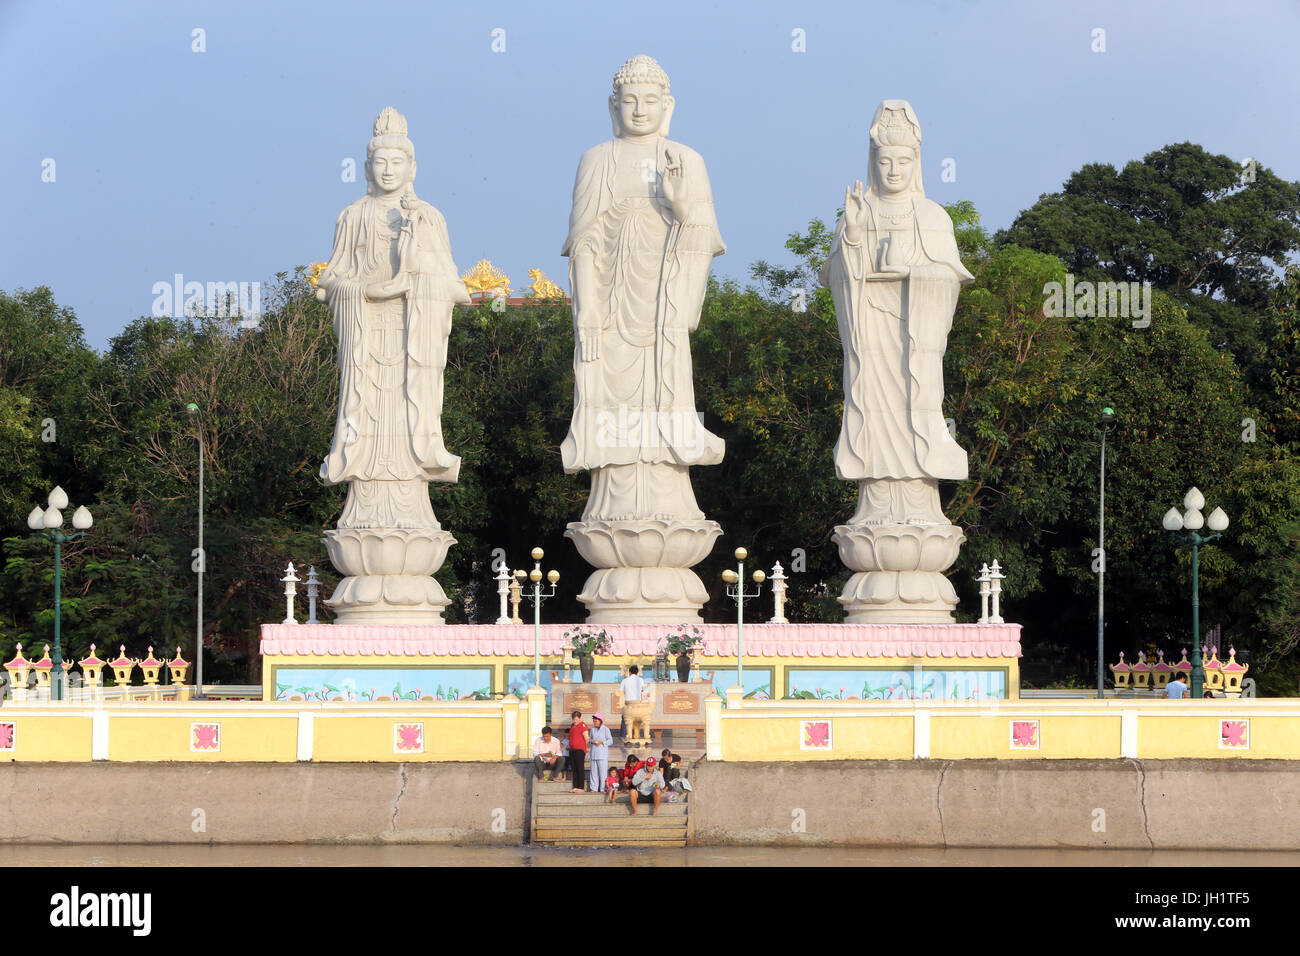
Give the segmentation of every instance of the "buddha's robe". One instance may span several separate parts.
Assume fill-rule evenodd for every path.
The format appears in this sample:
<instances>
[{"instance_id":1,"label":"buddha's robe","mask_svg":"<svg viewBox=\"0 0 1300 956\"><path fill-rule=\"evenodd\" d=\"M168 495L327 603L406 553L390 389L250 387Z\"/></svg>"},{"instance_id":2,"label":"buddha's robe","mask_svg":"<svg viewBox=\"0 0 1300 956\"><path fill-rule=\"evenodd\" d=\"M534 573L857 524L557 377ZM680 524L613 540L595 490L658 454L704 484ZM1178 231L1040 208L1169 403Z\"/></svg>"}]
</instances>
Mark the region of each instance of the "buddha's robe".
<instances>
[{"instance_id":1,"label":"buddha's robe","mask_svg":"<svg viewBox=\"0 0 1300 956\"><path fill-rule=\"evenodd\" d=\"M843 480L896 479L965 479L968 475L967 455L950 436L943 415L943 358L960 287L974 280L961 264L950 217L941 206L919 195L911 198L912 215L893 222L883 219L873 196L867 196L868 224L859 243L846 240L844 216L838 222L831 252L819 278L833 293L844 356L844 414L835 452L836 473ZM907 279L865 282L865 275L881 272L882 250L892 243L888 262L911 267Z\"/></svg>"},{"instance_id":2,"label":"buddha's robe","mask_svg":"<svg viewBox=\"0 0 1300 956\"><path fill-rule=\"evenodd\" d=\"M575 406L570 429L561 449L565 473L640 462L683 466L716 464L722 460L725 442L702 427L695 408L688 335L697 327L712 258L726 251L717 226L706 168L696 151L659 137L645 144L611 140L584 153L576 177L569 233L561 254L570 258L570 280L576 335L599 330L599 355L595 361L583 361L580 346L575 347ZM683 164L688 213L678 222L660 191L668 151ZM589 285L579 280L579 263L585 259L591 264Z\"/></svg>"},{"instance_id":3,"label":"buddha's robe","mask_svg":"<svg viewBox=\"0 0 1300 956\"><path fill-rule=\"evenodd\" d=\"M444 386L444 371L453 304L471 301L453 261L444 217L433 206L415 199L408 209L385 207L369 195L348 206L339 216L331 258L322 276L339 343L340 386L338 415L331 449L321 468L321 476L330 485L353 480L415 480L456 482L460 460L445 449L440 424ZM397 277L404 245L411 287L404 295L374 302L366 297L365 287Z\"/></svg>"}]
</instances>

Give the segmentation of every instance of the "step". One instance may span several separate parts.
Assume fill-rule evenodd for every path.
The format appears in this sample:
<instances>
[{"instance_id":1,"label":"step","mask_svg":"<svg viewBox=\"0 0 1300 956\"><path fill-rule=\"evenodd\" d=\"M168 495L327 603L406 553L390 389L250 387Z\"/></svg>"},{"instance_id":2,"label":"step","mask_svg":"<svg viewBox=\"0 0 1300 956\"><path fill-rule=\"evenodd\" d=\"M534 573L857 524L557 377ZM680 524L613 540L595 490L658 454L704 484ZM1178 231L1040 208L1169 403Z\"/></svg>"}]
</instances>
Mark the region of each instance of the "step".
<instances>
[{"instance_id":1,"label":"step","mask_svg":"<svg viewBox=\"0 0 1300 956\"><path fill-rule=\"evenodd\" d=\"M590 793L574 794L567 791L550 790L544 786L536 791L537 806L562 805L592 805L606 803L608 796L602 793ZM681 799L675 803L670 803L665 799L661 799L661 806L684 806L688 801L689 794L680 794ZM631 798L625 793L621 793L616 796L616 805L628 806ZM638 796L638 803L653 802L653 797L649 798Z\"/></svg>"},{"instance_id":2,"label":"step","mask_svg":"<svg viewBox=\"0 0 1300 956\"><path fill-rule=\"evenodd\" d=\"M687 821L685 816L670 817L662 815L656 817L646 813L640 813L634 817L628 814L618 817L597 816L581 817L539 817L534 823L539 828L596 827L609 827L615 829L622 829L640 827L651 829L670 828L674 827L681 828L686 826Z\"/></svg>"},{"instance_id":3,"label":"step","mask_svg":"<svg viewBox=\"0 0 1300 956\"><path fill-rule=\"evenodd\" d=\"M568 843L585 840L600 840L612 845L620 845L632 843L650 843L672 841L684 841L688 838L684 827L673 830L639 831L614 831L598 828L569 828L552 830L548 829L540 829L535 832L534 842L563 842Z\"/></svg>"},{"instance_id":4,"label":"step","mask_svg":"<svg viewBox=\"0 0 1300 956\"><path fill-rule=\"evenodd\" d=\"M561 819L575 817L607 818L614 819L631 816L629 807L627 803L610 805L602 804L598 806L586 805L565 806L561 805L550 805L538 806L537 819ZM678 804L662 804L659 809L659 817L684 818L688 815L685 805ZM638 806L638 817L649 814L651 810L643 804Z\"/></svg>"},{"instance_id":5,"label":"step","mask_svg":"<svg viewBox=\"0 0 1300 956\"><path fill-rule=\"evenodd\" d=\"M673 840L616 840L588 839L566 839L562 840L548 839L534 839L533 843L547 845L610 847L684 848L687 844L685 838Z\"/></svg>"},{"instance_id":6,"label":"step","mask_svg":"<svg viewBox=\"0 0 1300 956\"><path fill-rule=\"evenodd\" d=\"M598 840L611 845L645 845L668 842L686 842L686 832L684 828L652 832L642 831L617 832L595 828L573 828L558 830L537 830L534 837L534 842L555 842L572 843L589 840Z\"/></svg>"}]
</instances>

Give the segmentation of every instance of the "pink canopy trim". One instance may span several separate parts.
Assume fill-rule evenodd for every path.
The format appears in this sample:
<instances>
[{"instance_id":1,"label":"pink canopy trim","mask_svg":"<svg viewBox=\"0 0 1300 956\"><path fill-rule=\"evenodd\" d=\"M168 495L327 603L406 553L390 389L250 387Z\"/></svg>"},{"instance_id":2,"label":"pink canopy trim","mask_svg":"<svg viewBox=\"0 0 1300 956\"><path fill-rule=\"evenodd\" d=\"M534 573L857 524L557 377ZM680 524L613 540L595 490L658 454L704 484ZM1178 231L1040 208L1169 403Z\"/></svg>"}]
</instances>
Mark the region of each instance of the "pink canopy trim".
<instances>
[{"instance_id":1,"label":"pink canopy trim","mask_svg":"<svg viewBox=\"0 0 1300 956\"><path fill-rule=\"evenodd\" d=\"M856 658L889 657L974 658L1019 657L1021 624L883 625L815 624L745 624L744 651L746 656L806 657L817 656ZM475 655L531 656L535 650L532 625L422 625L418 626L266 624L261 626L261 654L272 655L454 656ZM670 625L606 625L614 655L652 656L658 652ZM736 656L737 636L735 624L699 624L704 641L703 658ZM540 653L549 657L563 654L563 633L574 625L552 624L540 628Z\"/></svg>"}]
</instances>

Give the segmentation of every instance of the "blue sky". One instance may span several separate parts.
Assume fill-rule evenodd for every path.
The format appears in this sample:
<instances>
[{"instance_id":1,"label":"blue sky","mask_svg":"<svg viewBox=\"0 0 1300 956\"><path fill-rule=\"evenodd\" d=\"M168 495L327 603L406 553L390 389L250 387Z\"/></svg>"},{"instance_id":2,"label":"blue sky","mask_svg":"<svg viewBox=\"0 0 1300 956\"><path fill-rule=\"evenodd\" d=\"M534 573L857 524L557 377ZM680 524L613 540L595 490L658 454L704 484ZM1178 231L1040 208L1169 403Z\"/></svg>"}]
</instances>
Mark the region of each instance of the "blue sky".
<instances>
[{"instance_id":1,"label":"blue sky","mask_svg":"<svg viewBox=\"0 0 1300 956\"><path fill-rule=\"evenodd\" d=\"M973 200L990 228L999 228L1087 161L1122 164L1170 142L1191 141L1238 159L1252 157L1289 180L1300 180L1300 128L1292 54L1300 23L1298 0L1121 0L1114 2L955 0L658 4L536 3L163 2L72 3L0 0L0 118L7 146L0 154L0 290L50 285L60 303L74 308L97 349L152 306L152 285L180 273L196 281L259 281L327 256L338 211L363 193L364 181L342 182L343 160L362 162L374 116L387 104L406 114L417 153L419 196L443 210L461 271L488 256L522 288L534 266L567 287L567 262L560 257L577 160L584 149L611 136L606 103L613 72L630 55L649 52L668 70L677 104L671 136L701 152L707 164L728 254L715 261L715 274L745 280L752 261L791 262L782 242L813 217L832 218L848 182L865 176L867 126L881 98L910 99L923 127L922 167L927 194L937 201ZM955 160L956 182L941 181L944 159ZM192 52L194 29L204 30L205 52ZM492 52L496 28L505 30L505 52ZM1105 30L1105 52L1092 52L1096 28ZM806 52L792 50L794 30L804 30ZM41 181L52 158L55 182Z\"/></svg>"}]
</instances>

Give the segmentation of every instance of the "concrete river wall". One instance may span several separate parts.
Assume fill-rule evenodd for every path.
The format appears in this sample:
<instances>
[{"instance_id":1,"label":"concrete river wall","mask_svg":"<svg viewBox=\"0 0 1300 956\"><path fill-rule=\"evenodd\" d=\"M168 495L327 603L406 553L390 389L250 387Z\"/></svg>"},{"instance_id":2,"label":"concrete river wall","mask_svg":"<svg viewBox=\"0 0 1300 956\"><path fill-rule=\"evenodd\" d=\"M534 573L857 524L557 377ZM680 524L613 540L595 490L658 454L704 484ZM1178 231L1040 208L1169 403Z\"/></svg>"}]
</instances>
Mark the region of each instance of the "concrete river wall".
<instances>
[{"instance_id":1,"label":"concrete river wall","mask_svg":"<svg viewBox=\"0 0 1300 956\"><path fill-rule=\"evenodd\" d=\"M1300 850L1300 761L1211 759L1174 760L870 760L762 763L701 761L692 772L691 826L694 845ZM520 844L526 841L530 765L521 762L353 763L74 763L12 762L0 765L0 843L139 843L143 844L338 843Z\"/></svg>"}]
</instances>

